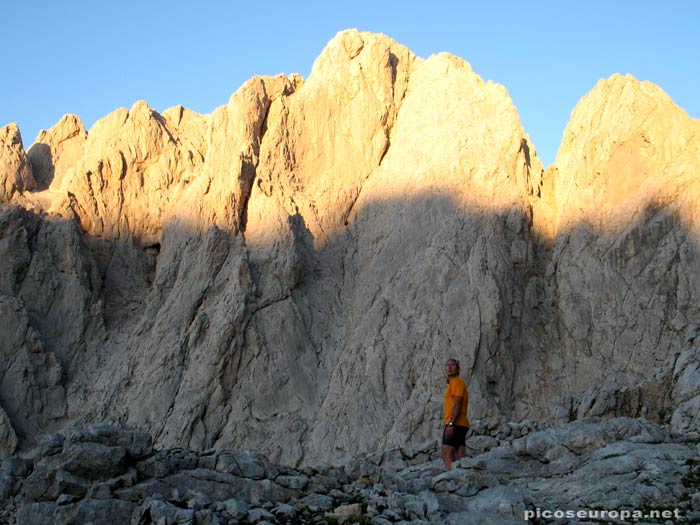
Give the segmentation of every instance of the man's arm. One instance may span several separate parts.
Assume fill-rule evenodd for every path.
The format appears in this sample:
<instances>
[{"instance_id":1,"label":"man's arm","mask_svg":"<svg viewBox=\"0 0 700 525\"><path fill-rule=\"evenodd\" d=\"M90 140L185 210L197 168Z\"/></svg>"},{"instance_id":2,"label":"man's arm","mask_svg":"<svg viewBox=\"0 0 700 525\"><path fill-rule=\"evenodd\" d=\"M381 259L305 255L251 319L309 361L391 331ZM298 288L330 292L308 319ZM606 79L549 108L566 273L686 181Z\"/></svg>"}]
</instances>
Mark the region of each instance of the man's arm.
<instances>
[{"instance_id":1,"label":"man's arm","mask_svg":"<svg viewBox=\"0 0 700 525\"><path fill-rule=\"evenodd\" d=\"M460 410L462 402L462 397L460 396L452 396L453 400L453 406L450 421L454 423L459 415Z\"/></svg>"},{"instance_id":2,"label":"man's arm","mask_svg":"<svg viewBox=\"0 0 700 525\"><path fill-rule=\"evenodd\" d=\"M454 423L459 414L459 409L460 411L462 396L452 396L454 403L451 414L450 418L450 422ZM454 427L448 425L445 430L445 436L447 439L451 439L453 435Z\"/></svg>"}]
</instances>

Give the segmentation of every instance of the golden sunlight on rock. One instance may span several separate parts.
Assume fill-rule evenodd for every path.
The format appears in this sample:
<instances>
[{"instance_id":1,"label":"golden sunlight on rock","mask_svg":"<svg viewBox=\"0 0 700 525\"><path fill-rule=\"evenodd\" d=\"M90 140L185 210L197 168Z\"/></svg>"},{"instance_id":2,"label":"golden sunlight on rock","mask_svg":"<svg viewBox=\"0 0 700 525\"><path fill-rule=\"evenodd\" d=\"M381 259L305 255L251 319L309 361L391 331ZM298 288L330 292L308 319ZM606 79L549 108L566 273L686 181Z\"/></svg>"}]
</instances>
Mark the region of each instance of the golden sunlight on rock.
<instances>
[{"instance_id":1,"label":"golden sunlight on rock","mask_svg":"<svg viewBox=\"0 0 700 525\"><path fill-rule=\"evenodd\" d=\"M625 228L637 214L646 212L649 207L664 207L666 203L687 198L689 190L698 195L700 188L694 181L698 180L697 150L700 139L700 122L691 119L658 87L648 82L640 82L630 76L615 75L608 80L601 80L591 92L582 99L573 112L555 163L558 173L554 198L557 204L558 230L564 230L584 220L602 231L618 231Z\"/></svg>"}]
</instances>

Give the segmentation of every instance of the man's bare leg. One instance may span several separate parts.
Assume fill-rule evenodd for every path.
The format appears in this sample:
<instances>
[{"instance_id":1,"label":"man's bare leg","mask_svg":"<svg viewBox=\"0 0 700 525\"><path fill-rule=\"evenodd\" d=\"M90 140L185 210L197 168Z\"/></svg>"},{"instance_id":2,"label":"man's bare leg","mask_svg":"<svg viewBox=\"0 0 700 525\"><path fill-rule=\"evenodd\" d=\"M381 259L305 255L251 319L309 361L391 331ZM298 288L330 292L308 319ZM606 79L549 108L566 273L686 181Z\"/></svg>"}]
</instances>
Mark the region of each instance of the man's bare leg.
<instances>
[{"instance_id":1,"label":"man's bare leg","mask_svg":"<svg viewBox=\"0 0 700 525\"><path fill-rule=\"evenodd\" d=\"M442 455L445 465L445 470L450 471L452 467L452 463L455 458L455 448L448 445L442 445L441 449Z\"/></svg>"},{"instance_id":2,"label":"man's bare leg","mask_svg":"<svg viewBox=\"0 0 700 525\"><path fill-rule=\"evenodd\" d=\"M453 457L454 457L454 461L460 460L460 459L464 458L466 454L465 450L465 446L461 446L457 448L455 453Z\"/></svg>"}]
</instances>

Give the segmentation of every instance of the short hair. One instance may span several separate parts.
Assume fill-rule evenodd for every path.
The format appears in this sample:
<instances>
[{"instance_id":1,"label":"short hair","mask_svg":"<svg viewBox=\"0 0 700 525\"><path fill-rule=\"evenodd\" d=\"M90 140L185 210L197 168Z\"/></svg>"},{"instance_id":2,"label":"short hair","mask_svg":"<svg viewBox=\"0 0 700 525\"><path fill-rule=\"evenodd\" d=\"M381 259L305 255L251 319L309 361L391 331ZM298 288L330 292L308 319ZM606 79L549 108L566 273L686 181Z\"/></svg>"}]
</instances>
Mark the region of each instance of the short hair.
<instances>
[{"instance_id":1,"label":"short hair","mask_svg":"<svg viewBox=\"0 0 700 525\"><path fill-rule=\"evenodd\" d=\"M459 360L452 358L448 358L450 359L447 359L446 363L450 361L453 361L457 366L458 367L462 368L461 367Z\"/></svg>"}]
</instances>

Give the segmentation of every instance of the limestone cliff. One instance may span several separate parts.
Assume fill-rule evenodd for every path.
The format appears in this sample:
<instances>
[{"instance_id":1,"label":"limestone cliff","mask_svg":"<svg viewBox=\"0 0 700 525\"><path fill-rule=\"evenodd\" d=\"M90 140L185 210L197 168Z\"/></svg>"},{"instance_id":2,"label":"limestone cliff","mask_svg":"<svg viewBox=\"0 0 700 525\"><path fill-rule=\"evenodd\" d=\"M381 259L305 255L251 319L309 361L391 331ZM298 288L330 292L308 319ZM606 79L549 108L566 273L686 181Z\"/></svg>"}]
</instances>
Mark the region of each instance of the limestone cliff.
<instances>
[{"instance_id":1,"label":"limestone cliff","mask_svg":"<svg viewBox=\"0 0 700 525\"><path fill-rule=\"evenodd\" d=\"M142 102L108 115L86 132L78 117L66 116L25 153L16 126L5 127L0 137L0 276L0 378L0 451L12 451L39 433L95 419L143 428L165 446L250 448L290 464L318 462L349 453L426 440L439 432L444 359L456 355L470 386L470 410L474 417L505 416L511 419L565 420L585 415L646 415L654 419L670 418L673 407L674 355L680 351L688 325L700 317L696 221L699 127L656 86L619 75L598 84L575 109L554 166L544 171L505 88L482 80L465 61L445 53L421 59L388 37L349 30L330 41L305 82L298 75L253 78L211 115L199 115L179 106L158 114Z\"/></svg>"},{"instance_id":2,"label":"limestone cliff","mask_svg":"<svg viewBox=\"0 0 700 525\"><path fill-rule=\"evenodd\" d=\"M694 210L700 196L698 149L700 145L700 121L690 119L658 86L619 75L601 81L574 109L554 166L555 176L548 196L554 235L544 274L544 303L556 306L538 319L551 324L546 331L555 336L545 353L554 347L562 359L542 354L543 384L557 385L554 389L540 388L539 393L551 398L563 383L572 399L571 411L581 415L611 408L601 399L597 406L576 405L575 397L586 388L594 404L597 390L605 383L608 391L656 380L660 390L668 387L652 376L663 376L673 368L674 355L679 353L689 325L699 318L698 218ZM635 409L641 412L654 410L653 404L641 399Z\"/></svg>"},{"instance_id":3,"label":"limestone cliff","mask_svg":"<svg viewBox=\"0 0 700 525\"><path fill-rule=\"evenodd\" d=\"M17 194L34 189L36 185L29 162L22 146L22 139L18 128L14 123L4 127L0 132L0 183L0 202L8 202Z\"/></svg>"}]
</instances>

